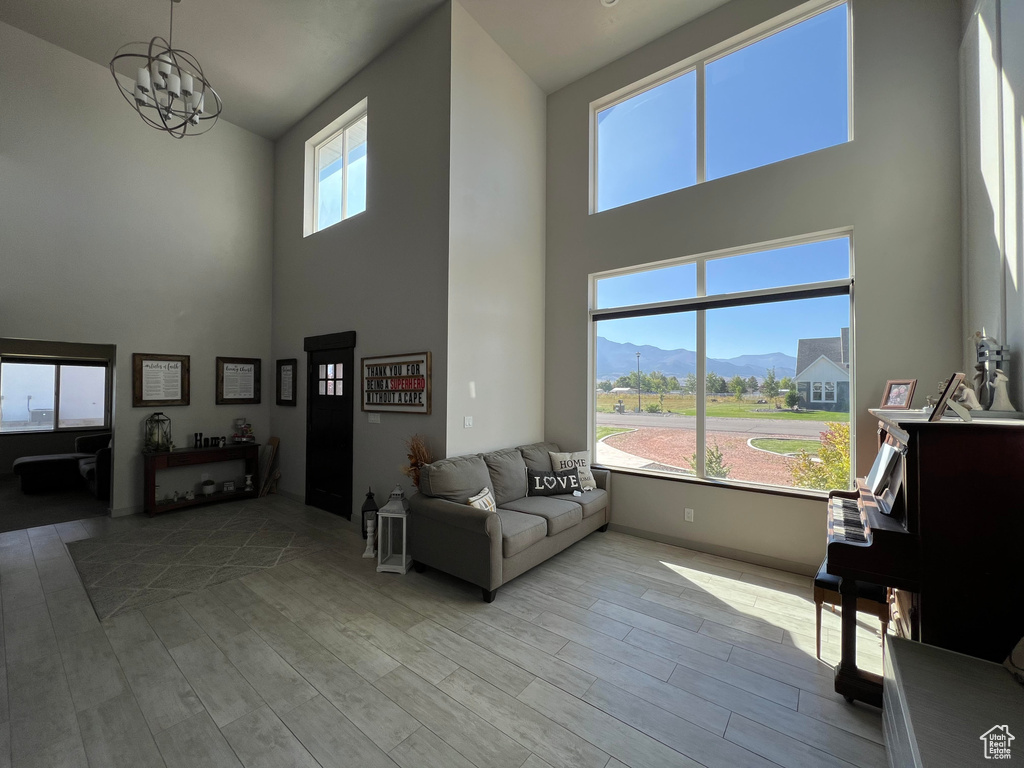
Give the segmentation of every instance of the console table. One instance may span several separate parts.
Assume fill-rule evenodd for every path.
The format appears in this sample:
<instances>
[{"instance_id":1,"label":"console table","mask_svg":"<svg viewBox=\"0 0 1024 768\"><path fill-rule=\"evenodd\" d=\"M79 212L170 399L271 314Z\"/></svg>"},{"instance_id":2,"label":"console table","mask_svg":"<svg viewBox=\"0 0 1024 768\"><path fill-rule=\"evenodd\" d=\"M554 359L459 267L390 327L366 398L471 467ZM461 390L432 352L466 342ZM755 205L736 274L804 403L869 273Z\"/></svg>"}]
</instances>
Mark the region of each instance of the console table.
<instances>
[{"instance_id":1,"label":"console table","mask_svg":"<svg viewBox=\"0 0 1024 768\"><path fill-rule=\"evenodd\" d=\"M247 498L256 498L260 487L258 475L259 444L246 444L212 448L177 449L169 452L143 452L144 464L144 511L151 517L158 513L193 506ZM165 469L228 461L243 460L245 464L245 474L253 475L254 490L238 490L231 492L219 492L209 495L197 494L195 499L188 500L181 498L177 501L156 500L156 472Z\"/></svg>"}]
</instances>

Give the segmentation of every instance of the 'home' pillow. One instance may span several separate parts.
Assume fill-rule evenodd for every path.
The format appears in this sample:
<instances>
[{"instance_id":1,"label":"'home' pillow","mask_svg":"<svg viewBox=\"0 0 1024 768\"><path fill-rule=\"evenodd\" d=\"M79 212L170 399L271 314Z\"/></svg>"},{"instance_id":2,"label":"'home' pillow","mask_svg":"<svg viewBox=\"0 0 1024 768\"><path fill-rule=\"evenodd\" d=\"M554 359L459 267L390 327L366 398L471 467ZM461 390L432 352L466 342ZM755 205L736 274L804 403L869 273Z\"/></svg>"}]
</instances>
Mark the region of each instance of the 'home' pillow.
<instances>
[{"instance_id":1,"label":"'home' pillow","mask_svg":"<svg viewBox=\"0 0 1024 768\"><path fill-rule=\"evenodd\" d=\"M553 470L556 472L574 469L578 470L581 486L584 491L597 489L596 480L590 468L590 451L569 452L563 453L550 452L550 458Z\"/></svg>"},{"instance_id":2,"label":"'home' pillow","mask_svg":"<svg viewBox=\"0 0 1024 768\"><path fill-rule=\"evenodd\" d=\"M560 494L567 494L580 491L581 486L577 469L559 472L547 472L528 470L528 496L546 496Z\"/></svg>"},{"instance_id":3,"label":"'home' pillow","mask_svg":"<svg viewBox=\"0 0 1024 768\"><path fill-rule=\"evenodd\" d=\"M467 504L473 507L491 512L496 512L496 504L490 489L486 487L478 493L467 500Z\"/></svg>"}]
</instances>

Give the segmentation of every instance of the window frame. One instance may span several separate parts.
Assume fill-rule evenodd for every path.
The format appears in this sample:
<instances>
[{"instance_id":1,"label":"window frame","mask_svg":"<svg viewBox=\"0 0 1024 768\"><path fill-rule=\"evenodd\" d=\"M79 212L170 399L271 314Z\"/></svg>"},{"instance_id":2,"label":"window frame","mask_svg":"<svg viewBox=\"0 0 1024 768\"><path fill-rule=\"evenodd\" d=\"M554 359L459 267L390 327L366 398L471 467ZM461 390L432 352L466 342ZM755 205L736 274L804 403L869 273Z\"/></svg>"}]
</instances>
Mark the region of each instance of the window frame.
<instances>
[{"instance_id":1,"label":"window frame","mask_svg":"<svg viewBox=\"0 0 1024 768\"><path fill-rule=\"evenodd\" d=\"M847 9L847 88L848 143L854 142L854 65L852 0L811 0L801 5L625 86L590 103L589 138L589 214L593 215L635 204L631 203L602 210L598 210L598 114L677 77L696 71L696 179L694 187L707 182L706 99L706 66L734 52L772 36L811 18L845 4ZM792 159L786 158L741 173ZM792 157L799 157L823 150L815 150Z\"/></svg>"},{"instance_id":2,"label":"window frame","mask_svg":"<svg viewBox=\"0 0 1024 768\"><path fill-rule=\"evenodd\" d=\"M112 401L113 397L112 362L108 360L87 358L51 357L11 354L0 355L0 378L2 378L2 366L5 363L46 365L54 367L54 412L53 427L46 429L31 429L0 432L0 436L31 434L82 432L92 432L112 429ZM104 369L104 405L103 409L104 419L102 425L60 427L60 370L62 366L75 367L91 367Z\"/></svg>"},{"instance_id":3,"label":"window frame","mask_svg":"<svg viewBox=\"0 0 1024 768\"><path fill-rule=\"evenodd\" d=\"M784 238L657 262L589 274L588 371L588 443L595 459L597 454L596 390L597 372L597 321L692 311L696 313L696 443L697 465L694 475L682 475L645 469L606 467L612 471L680 482L727 487L763 493L810 498L824 498L826 491L705 476L706 445L707 356L706 313L709 309L845 295L849 297L849 334L850 340L849 395L851 456L856 443L855 361L852 352L855 342L855 310L854 232L851 226L788 238ZM706 295L706 265L708 261L775 249L808 244L847 237L849 244L850 278L724 294ZM596 308L599 279L655 270L691 262L697 263L697 298L602 309ZM855 477L855 462L851 461L850 472L851 488Z\"/></svg>"},{"instance_id":4,"label":"window frame","mask_svg":"<svg viewBox=\"0 0 1024 768\"><path fill-rule=\"evenodd\" d=\"M348 192L348 181L349 165L347 161L348 143L346 132L362 119L367 118L367 159L369 146L368 125L368 101L365 97L311 137L305 143L304 176L304 199L303 238L319 233L366 212L366 208L351 215L345 215ZM320 184L318 167L320 151L324 146L338 137L342 135L342 183L341 220L320 229L318 220L319 210ZM368 190L371 182L367 173L366 185Z\"/></svg>"}]
</instances>

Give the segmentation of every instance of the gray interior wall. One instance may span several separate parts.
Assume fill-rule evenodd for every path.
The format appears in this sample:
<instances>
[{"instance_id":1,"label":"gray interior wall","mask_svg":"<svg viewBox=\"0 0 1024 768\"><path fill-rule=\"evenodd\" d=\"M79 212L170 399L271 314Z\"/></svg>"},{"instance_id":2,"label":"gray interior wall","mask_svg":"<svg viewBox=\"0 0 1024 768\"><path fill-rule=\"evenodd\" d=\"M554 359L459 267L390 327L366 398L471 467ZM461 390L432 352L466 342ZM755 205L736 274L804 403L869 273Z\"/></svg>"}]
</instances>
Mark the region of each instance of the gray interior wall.
<instances>
[{"instance_id":1,"label":"gray interior wall","mask_svg":"<svg viewBox=\"0 0 1024 768\"><path fill-rule=\"evenodd\" d=\"M447 453L457 455L534 442L543 438L544 382L544 253L545 95L456 1L452 13L451 162L449 227L448 378ZM463 427L466 416L473 417L473 428Z\"/></svg>"},{"instance_id":2,"label":"gray interior wall","mask_svg":"<svg viewBox=\"0 0 1024 768\"><path fill-rule=\"evenodd\" d=\"M271 407L272 432L280 438L281 491L301 499L304 495L306 384L304 337L348 331L356 331L356 366L361 357L427 351L432 353L432 414L426 415L384 413L379 424L371 423L356 404L354 432L354 474L353 507L356 521L366 487L372 486L381 505L396 482L411 487L399 470L405 462L404 440L414 433L424 433L435 455L445 456L446 373L450 64L450 5L444 6L370 64L292 128L275 144L273 310L273 358L298 358L297 407ZM310 236L303 238L303 173L305 140L364 98L368 100L368 170L366 211ZM358 373L353 371L348 383L358 391Z\"/></svg>"},{"instance_id":3,"label":"gray interior wall","mask_svg":"<svg viewBox=\"0 0 1024 768\"><path fill-rule=\"evenodd\" d=\"M145 126L119 95L107 69L0 22L0 126L0 252L4 272L0 284L0 336L117 345L114 408L115 445L112 508L116 515L140 509L142 494L142 422L154 409L131 408L131 356L134 351L191 355L191 406L163 409L171 419L175 443L187 445L192 431L229 435L234 417L247 416L261 439L268 435L269 409L265 395L263 405L236 407L214 405L215 356L263 357L265 393L270 331L272 148L270 142L223 121L204 137L177 141Z\"/></svg>"},{"instance_id":4,"label":"gray interior wall","mask_svg":"<svg viewBox=\"0 0 1024 768\"><path fill-rule=\"evenodd\" d=\"M962 19L957 1L854 0L854 142L598 214L588 215L588 103L796 6L794 0L736 0L548 96L546 437L565 445L585 442L588 422L588 273L847 226L854 228L856 274L855 355L856 461L859 475L866 472L875 452L874 424L866 409L878 403L886 379L904 376L919 378L922 398L960 362L960 195L957 50ZM714 546L747 550L807 565L820 563L825 541L825 504L815 500L764 501L762 494L645 479L615 484L613 522L658 535ZM682 507L697 505L695 523L683 523ZM753 527L759 534L754 540L744 532Z\"/></svg>"}]
</instances>

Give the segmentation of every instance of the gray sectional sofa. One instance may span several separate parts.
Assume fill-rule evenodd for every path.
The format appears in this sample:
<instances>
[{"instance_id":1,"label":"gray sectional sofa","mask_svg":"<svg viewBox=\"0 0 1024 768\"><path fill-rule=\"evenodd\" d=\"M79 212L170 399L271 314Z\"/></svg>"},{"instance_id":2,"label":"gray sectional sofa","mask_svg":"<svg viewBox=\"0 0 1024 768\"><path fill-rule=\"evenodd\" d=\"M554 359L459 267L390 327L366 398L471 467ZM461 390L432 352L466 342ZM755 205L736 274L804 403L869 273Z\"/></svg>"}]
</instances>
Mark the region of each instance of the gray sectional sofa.
<instances>
[{"instance_id":1,"label":"gray sectional sofa","mask_svg":"<svg viewBox=\"0 0 1024 768\"><path fill-rule=\"evenodd\" d=\"M427 565L482 587L484 600L492 602L499 587L596 530L606 530L610 517L610 471L591 467L598 487L580 495L528 496L527 469L550 472L552 468L549 453L561 450L555 443L537 443L488 453L447 458L422 467L418 492L409 500L410 512L407 522L408 550L419 571ZM486 487L492 490L498 509L493 512L469 506L466 501Z\"/></svg>"}]
</instances>

